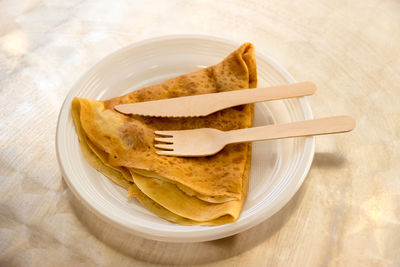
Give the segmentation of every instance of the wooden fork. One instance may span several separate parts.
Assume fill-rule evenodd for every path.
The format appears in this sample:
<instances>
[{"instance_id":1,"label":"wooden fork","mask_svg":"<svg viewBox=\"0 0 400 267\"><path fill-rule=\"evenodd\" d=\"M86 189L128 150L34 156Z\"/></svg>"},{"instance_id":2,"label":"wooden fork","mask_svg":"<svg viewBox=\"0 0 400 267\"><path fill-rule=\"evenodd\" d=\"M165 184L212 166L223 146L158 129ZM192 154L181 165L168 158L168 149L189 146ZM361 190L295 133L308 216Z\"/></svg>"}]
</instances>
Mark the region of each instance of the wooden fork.
<instances>
[{"instance_id":1,"label":"wooden fork","mask_svg":"<svg viewBox=\"0 0 400 267\"><path fill-rule=\"evenodd\" d=\"M159 155L191 157L206 156L215 154L224 148L228 144L255 141L299 137L328 134L348 132L354 129L355 125L355 120L348 116L336 116L331 117L274 125L249 128L227 131L222 131L210 128L205 128L189 130L167 131L155 131L155 134L163 137L155 137L155 141L160 142L153 145L157 148L162 149L157 151Z\"/></svg>"}]
</instances>

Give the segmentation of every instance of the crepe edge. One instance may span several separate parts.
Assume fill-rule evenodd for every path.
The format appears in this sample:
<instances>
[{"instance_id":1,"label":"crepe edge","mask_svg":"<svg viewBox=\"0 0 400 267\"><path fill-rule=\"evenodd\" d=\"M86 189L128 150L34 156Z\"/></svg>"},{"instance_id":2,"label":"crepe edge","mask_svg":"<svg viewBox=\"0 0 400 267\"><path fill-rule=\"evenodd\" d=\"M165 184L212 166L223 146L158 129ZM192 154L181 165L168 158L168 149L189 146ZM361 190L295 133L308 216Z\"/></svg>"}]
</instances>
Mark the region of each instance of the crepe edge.
<instances>
[{"instance_id":1,"label":"crepe edge","mask_svg":"<svg viewBox=\"0 0 400 267\"><path fill-rule=\"evenodd\" d=\"M152 212L156 215L168 221L182 225L194 225L211 226L224 224L232 222L238 218L231 217L229 214L224 215L212 220L204 221L196 221L177 215L145 195L134 183L127 181L119 170L108 166L104 163L100 156L93 152L91 147L87 144L87 138L81 126L79 117L80 107L79 98L74 98L72 102L72 116L77 134L79 143L83 154L89 164L117 185L120 186L128 191L127 197L134 197L148 210Z\"/></svg>"}]
</instances>

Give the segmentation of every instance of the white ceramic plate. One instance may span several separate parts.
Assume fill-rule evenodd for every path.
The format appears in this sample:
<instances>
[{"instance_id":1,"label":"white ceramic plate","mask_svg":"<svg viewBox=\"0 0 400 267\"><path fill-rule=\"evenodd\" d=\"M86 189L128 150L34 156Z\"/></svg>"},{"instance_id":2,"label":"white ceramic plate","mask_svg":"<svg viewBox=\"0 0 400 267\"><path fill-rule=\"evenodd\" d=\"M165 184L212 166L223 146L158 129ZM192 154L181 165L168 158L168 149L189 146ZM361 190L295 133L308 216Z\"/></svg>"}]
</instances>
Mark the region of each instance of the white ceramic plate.
<instances>
[{"instance_id":1,"label":"white ceramic plate","mask_svg":"<svg viewBox=\"0 0 400 267\"><path fill-rule=\"evenodd\" d=\"M248 196L240 218L234 223L214 227L198 226L182 226L163 220L144 209L136 200L126 198L126 191L114 184L88 164L81 152L70 112L71 102L74 96L103 100L124 94L142 87L161 82L172 77L218 63L231 52L238 48L241 44L206 36L179 35L152 39L133 44L113 53L102 60L85 73L72 89L66 98L59 115L56 141L57 155L65 180L76 196L100 217L112 224L141 237L168 242L194 242L218 239L238 233L264 221L284 206L299 188L309 170L314 153L314 137L258 142L254 143ZM312 119L312 113L306 98L283 100L257 104L255 110L255 126L308 119ZM256 56L258 71L259 86L277 85L295 81L286 71L270 58L260 54L260 48L256 47Z\"/></svg>"}]
</instances>

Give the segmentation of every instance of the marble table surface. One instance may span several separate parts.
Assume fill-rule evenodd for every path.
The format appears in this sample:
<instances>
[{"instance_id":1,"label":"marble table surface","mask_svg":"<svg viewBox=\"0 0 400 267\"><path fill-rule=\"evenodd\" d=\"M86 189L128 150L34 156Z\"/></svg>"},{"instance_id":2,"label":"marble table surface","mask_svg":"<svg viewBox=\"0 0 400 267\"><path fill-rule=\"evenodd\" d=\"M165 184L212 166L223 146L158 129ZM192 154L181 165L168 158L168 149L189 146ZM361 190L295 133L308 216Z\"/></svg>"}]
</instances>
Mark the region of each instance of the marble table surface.
<instances>
[{"instance_id":1,"label":"marble table surface","mask_svg":"<svg viewBox=\"0 0 400 267\"><path fill-rule=\"evenodd\" d=\"M160 265L252 266L400 266L400 2L396 0L325 0L291 1L287 0L211 1L158 0L142 1L116 0L112 1L76 0L0 0L0 266L155 266ZM264 223L237 235L216 241L187 244L176 244L152 241L122 233L103 222L80 205L63 181L55 154L55 130L59 109L66 95L78 78L90 66L111 52L139 40L170 34L203 34L217 36L239 42L253 42L257 50L276 59L298 80L313 80L319 85L319 92L309 100L316 118L337 114L349 114L357 119L357 129L349 134L317 137L315 157L311 169L302 187L286 206Z\"/></svg>"}]
</instances>

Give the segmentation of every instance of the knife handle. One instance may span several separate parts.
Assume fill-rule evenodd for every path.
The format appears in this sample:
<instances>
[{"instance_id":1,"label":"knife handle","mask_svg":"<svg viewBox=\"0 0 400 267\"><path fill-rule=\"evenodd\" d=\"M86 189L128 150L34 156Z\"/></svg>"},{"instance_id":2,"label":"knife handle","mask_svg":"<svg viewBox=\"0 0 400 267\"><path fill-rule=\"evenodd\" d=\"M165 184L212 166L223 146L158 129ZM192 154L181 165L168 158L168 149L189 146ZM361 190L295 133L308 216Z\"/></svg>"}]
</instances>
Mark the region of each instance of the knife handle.
<instances>
[{"instance_id":1,"label":"knife handle","mask_svg":"<svg viewBox=\"0 0 400 267\"><path fill-rule=\"evenodd\" d=\"M214 94L216 98L212 100L212 106L209 111L211 113L222 109L244 104L275 100L306 96L314 94L318 87L312 82L300 82L296 83L284 85L253 89L232 91L221 93Z\"/></svg>"}]
</instances>

